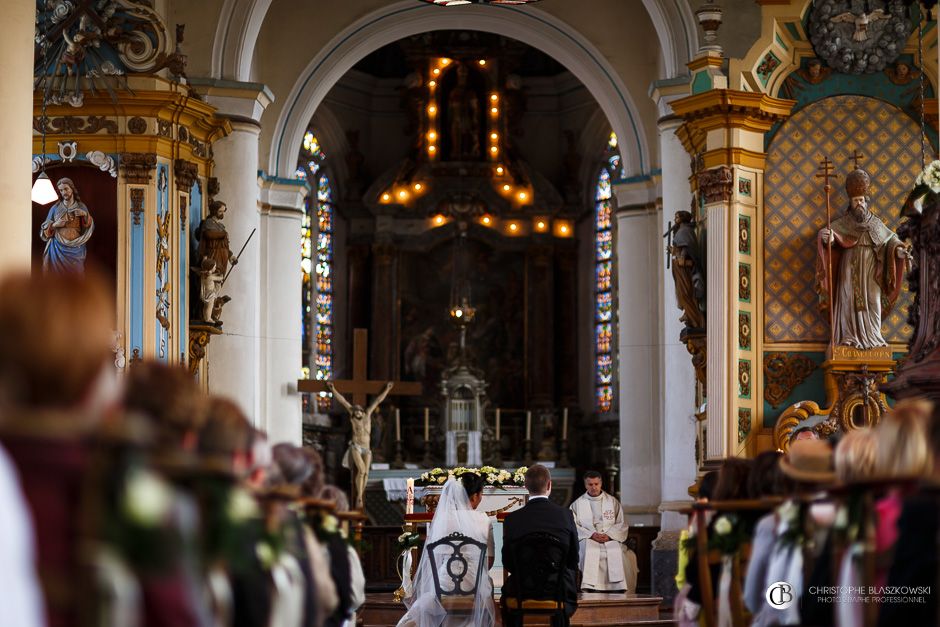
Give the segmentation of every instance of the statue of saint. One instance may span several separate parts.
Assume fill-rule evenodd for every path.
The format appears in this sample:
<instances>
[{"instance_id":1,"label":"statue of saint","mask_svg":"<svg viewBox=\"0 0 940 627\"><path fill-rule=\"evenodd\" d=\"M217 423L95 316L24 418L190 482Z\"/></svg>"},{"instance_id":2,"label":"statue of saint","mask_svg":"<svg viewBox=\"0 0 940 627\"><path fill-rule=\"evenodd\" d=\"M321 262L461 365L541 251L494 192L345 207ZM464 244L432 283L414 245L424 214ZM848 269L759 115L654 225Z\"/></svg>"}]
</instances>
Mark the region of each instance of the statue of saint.
<instances>
[{"instance_id":1,"label":"statue of saint","mask_svg":"<svg viewBox=\"0 0 940 627\"><path fill-rule=\"evenodd\" d=\"M687 211L676 211L675 222L672 228L672 238L669 252L672 257L672 273L675 285L677 304L684 314L679 319L690 329L705 329L705 301L706 288L699 242L691 212Z\"/></svg>"},{"instance_id":2,"label":"statue of saint","mask_svg":"<svg viewBox=\"0 0 940 627\"><path fill-rule=\"evenodd\" d=\"M77 188L70 178L60 178L56 184L62 199L53 205L40 229L40 238L47 243L43 255L43 269L47 272L68 272L83 273L87 251L85 246L94 231L94 222L86 205L80 200Z\"/></svg>"},{"instance_id":3,"label":"statue of saint","mask_svg":"<svg viewBox=\"0 0 940 627\"><path fill-rule=\"evenodd\" d=\"M343 466L349 469L352 475L352 489L351 494L355 509L364 510L364 495L372 460L372 454L370 446L371 424L372 415L394 386L392 382L388 382L380 393L375 397L370 405L365 410L359 405L352 405L335 388L333 382L329 381L325 385L340 405L348 412L352 426L352 438L342 461Z\"/></svg>"},{"instance_id":4,"label":"statue of saint","mask_svg":"<svg viewBox=\"0 0 940 627\"><path fill-rule=\"evenodd\" d=\"M204 260L209 259L215 263L215 271L225 276L229 267L229 263L236 264L237 260L230 249L229 237L222 220L227 210L226 205L220 201L214 201L209 204L209 215L200 224L197 228L195 235L198 241L197 255L195 260L197 267L201 267Z\"/></svg>"},{"instance_id":5,"label":"statue of saint","mask_svg":"<svg viewBox=\"0 0 940 627\"><path fill-rule=\"evenodd\" d=\"M842 216L832 221L831 228L824 228L819 231L817 239L817 290L823 311L833 306L833 344L865 349L887 346L881 331L883 313L888 313L899 296L905 269L910 259L909 251L895 234L869 208L869 193L870 177L863 169L856 169L847 176L845 186L850 204ZM832 240L832 257L830 261L828 243ZM829 285L830 275L833 286Z\"/></svg>"},{"instance_id":6,"label":"statue of saint","mask_svg":"<svg viewBox=\"0 0 940 627\"><path fill-rule=\"evenodd\" d=\"M450 151L452 159L476 158L480 156L479 126L480 109L477 95L467 82L469 70L461 64L456 67L457 77L457 83L451 91L448 97L449 128L450 138Z\"/></svg>"}]
</instances>

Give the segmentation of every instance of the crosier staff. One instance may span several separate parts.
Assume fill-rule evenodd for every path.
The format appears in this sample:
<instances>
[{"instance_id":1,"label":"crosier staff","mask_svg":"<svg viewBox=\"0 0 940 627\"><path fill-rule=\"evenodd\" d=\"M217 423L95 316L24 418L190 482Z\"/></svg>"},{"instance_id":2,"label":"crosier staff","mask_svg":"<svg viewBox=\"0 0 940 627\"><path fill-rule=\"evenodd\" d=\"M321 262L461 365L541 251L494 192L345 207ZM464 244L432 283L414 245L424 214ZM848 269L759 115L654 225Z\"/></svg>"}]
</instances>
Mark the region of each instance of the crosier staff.
<instances>
[{"instance_id":1,"label":"crosier staff","mask_svg":"<svg viewBox=\"0 0 940 627\"><path fill-rule=\"evenodd\" d=\"M829 298L830 346L830 352L834 343L834 302L832 268L832 248L833 234L831 228L831 202L830 197L831 189L830 178L837 178L838 174L832 173L833 165L826 155L820 162L819 169L820 173L816 175L816 178L823 178L826 197L827 231L828 232L827 245L827 278Z\"/></svg>"},{"instance_id":2,"label":"crosier staff","mask_svg":"<svg viewBox=\"0 0 940 627\"><path fill-rule=\"evenodd\" d=\"M220 285L225 285L224 284L228 277L231 273L241 256L256 231L256 228L253 228L251 232L237 255L236 255Z\"/></svg>"}]
</instances>

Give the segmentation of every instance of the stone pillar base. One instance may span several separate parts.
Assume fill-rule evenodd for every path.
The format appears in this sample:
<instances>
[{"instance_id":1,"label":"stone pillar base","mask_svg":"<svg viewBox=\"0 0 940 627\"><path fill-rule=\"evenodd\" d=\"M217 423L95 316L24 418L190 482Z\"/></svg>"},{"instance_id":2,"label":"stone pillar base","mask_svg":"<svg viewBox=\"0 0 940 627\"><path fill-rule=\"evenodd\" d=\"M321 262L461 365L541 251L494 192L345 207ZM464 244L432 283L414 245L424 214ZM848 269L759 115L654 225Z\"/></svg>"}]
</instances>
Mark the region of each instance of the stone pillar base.
<instances>
[{"instance_id":1,"label":"stone pillar base","mask_svg":"<svg viewBox=\"0 0 940 627\"><path fill-rule=\"evenodd\" d=\"M651 595L663 597L662 604L670 608L678 591L675 582L675 576L677 571L679 538L680 531L661 531L653 543L651 554Z\"/></svg>"}]
</instances>

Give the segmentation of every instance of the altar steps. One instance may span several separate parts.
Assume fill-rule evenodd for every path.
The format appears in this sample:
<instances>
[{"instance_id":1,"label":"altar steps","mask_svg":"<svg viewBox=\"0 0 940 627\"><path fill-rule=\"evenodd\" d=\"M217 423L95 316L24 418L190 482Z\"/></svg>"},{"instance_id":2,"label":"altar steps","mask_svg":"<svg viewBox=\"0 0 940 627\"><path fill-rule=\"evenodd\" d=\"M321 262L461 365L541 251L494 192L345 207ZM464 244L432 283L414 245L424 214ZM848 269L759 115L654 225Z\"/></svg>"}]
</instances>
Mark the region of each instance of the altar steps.
<instances>
[{"instance_id":1,"label":"altar steps","mask_svg":"<svg viewBox=\"0 0 940 627\"><path fill-rule=\"evenodd\" d=\"M582 593L579 597L579 607L571 619L571 627L663 627L675 625L674 621L662 618L660 612L661 597L646 595L609 594L597 593ZM403 604L397 601L388 593L371 593L366 595L366 601L359 613L357 627L395 627L405 611ZM540 624L534 615L525 623L533 625ZM497 625L501 624L497 605Z\"/></svg>"}]
</instances>

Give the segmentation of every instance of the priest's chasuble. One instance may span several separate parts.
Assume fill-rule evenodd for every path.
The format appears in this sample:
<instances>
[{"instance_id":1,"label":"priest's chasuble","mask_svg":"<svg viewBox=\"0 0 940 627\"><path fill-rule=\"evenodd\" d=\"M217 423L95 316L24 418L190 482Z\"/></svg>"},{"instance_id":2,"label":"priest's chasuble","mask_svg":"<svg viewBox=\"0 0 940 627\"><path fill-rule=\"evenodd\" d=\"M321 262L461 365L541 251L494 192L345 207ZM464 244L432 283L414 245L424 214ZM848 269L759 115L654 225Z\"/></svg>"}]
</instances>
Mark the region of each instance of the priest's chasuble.
<instances>
[{"instance_id":1,"label":"priest's chasuble","mask_svg":"<svg viewBox=\"0 0 940 627\"><path fill-rule=\"evenodd\" d=\"M637 571L635 558L622 543L627 539L628 529L620 503L609 494L603 492L595 498L585 494L570 505L573 514L579 539L580 559L582 574L582 589L605 590L624 590L635 592L635 586ZM606 534L611 539L603 544L590 538L596 532Z\"/></svg>"}]
</instances>

